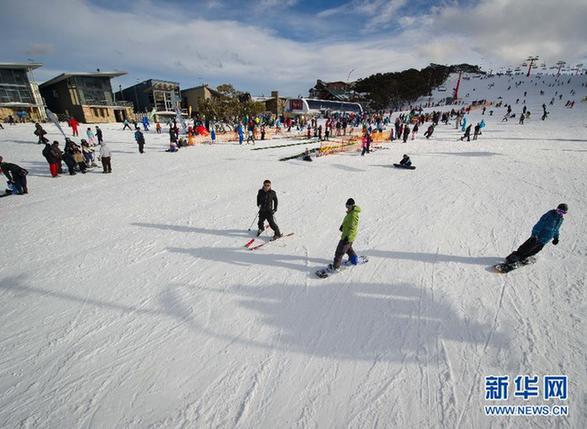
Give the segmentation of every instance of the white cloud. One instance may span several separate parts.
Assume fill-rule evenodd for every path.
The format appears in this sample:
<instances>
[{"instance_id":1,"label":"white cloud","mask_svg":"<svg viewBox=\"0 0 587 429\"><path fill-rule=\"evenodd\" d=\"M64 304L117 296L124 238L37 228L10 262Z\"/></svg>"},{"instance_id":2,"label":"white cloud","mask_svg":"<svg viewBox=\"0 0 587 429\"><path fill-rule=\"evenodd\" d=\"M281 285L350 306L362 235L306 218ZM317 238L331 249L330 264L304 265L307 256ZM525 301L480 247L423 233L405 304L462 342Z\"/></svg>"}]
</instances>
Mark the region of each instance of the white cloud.
<instances>
[{"instance_id":1,"label":"white cloud","mask_svg":"<svg viewBox=\"0 0 587 429\"><path fill-rule=\"evenodd\" d=\"M221 18L221 11L218 19L191 18L171 7L159 7L148 1L142 1L126 12L99 8L84 1L56 0L49 2L4 0L0 26L8 34L21 34L9 44L19 54L40 41L47 46L55 46L55 53L46 57L47 69L63 67L63 71L79 71L117 69L132 72L121 82L134 83L138 79L157 78L180 81L184 85L197 85L201 78L212 84L231 82L240 89L258 93L277 89L286 94L306 93L318 78L326 80L344 80L353 68L353 79L377 72L397 71L410 67L424 67L430 62L447 63L478 62L482 56L501 63L522 59L531 54L566 60L570 63L585 62L585 27L579 24L587 20L582 0L558 0L559 9L541 0L483 0L474 7L439 7L425 16L401 17L399 31L391 35L373 35L352 41L313 40L297 41L278 35L275 31L256 25ZM383 10L379 1L353 3L354 7L363 7L362 12L384 25L382 14L397 14L404 2L389 2ZM316 25L328 26L330 20L314 18ZM20 60L24 58L7 58L3 60Z\"/></svg>"}]
</instances>

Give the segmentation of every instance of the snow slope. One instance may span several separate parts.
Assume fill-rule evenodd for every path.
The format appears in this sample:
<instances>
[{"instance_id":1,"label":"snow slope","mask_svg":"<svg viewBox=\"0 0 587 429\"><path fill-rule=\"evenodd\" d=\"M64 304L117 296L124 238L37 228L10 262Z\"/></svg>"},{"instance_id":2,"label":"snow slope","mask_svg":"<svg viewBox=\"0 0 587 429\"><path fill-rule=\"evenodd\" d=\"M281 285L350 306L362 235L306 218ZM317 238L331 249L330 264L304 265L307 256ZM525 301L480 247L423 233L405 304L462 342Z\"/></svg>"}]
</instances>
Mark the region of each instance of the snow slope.
<instances>
[{"instance_id":1,"label":"snow slope","mask_svg":"<svg viewBox=\"0 0 587 429\"><path fill-rule=\"evenodd\" d=\"M113 152L113 174L88 173L51 179L29 124L0 129L0 155L29 169L29 195L0 198L0 259L0 428L146 427L337 428L345 427L458 428L483 427L585 427L585 306L587 105L579 102L569 111L557 101L547 122L539 121L540 104L551 99L550 88L542 84L547 92L540 98L537 86L527 96L532 118L525 126L500 122L505 108L497 109L478 142L459 142L454 126L438 126L430 142L421 137L407 144L394 143L363 158L354 153L324 157L312 163L276 160L301 151L300 146L256 151L236 145L200 146L165 154L166 135L147 134L146 154L139 155L130 133L116 123L102 127ZM484 375L567 374L570 381L567 417L485 417ZM538 217L561 202L570 204L558 246L547 245L535 264L502 276L487 270L527 238ZM322 281L312 274L331 260L349 196L363 209L356 250L371 262ZM282 231L296 234L252 253L241 246L250 239L247 228L254 216L256 191L268 177L279 196L278 222ZM462 91L476 94L522 98L523 87L507 92L507 77L502 77L490 91L485 80L464 81ZM401 171L389 167L408 152L417 166L416 171ZM577 100L585 96L584 76L573 81ZM54 126L46 125L51 138L59 138ZM524 403L519 398L507 400L506 405ZM478 112L469 115L473 122L482 118Z\"/></svg>"}]
</instances>

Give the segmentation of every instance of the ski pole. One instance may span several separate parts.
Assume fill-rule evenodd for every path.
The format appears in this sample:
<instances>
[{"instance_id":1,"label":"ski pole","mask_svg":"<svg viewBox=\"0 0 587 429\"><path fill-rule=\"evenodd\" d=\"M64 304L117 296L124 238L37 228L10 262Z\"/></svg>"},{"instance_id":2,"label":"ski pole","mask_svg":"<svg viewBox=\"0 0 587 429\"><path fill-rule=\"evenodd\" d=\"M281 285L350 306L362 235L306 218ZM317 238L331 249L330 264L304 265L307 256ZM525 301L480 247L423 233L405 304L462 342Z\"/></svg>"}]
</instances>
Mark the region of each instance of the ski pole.
<instances>
[{"instance_id":1,"label":"ski pole","mask_svg":"<svg viewBox=\"0 0 587 429\"><path fill-rule=\"evenodd\" d=\"M248 231L251 231L251 229L257 219L259 215L259 213L257 212L254 219L251 224L249 228L248 227Z\"/></svg>"}]
</instances>

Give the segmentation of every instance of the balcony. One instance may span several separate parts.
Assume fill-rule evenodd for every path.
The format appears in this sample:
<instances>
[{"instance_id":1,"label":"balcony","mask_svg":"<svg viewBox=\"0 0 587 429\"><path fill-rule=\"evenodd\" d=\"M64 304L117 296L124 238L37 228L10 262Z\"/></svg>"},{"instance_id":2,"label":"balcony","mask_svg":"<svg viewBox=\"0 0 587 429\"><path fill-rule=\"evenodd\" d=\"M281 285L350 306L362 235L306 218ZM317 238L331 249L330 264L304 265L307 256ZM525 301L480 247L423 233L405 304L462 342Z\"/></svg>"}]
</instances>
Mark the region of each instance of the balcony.
<instances>
[{"instance_id":1,"label":"balcony","mask_svg":"<svg viewBox=\"0 0 587 429\"><path fill-rule=\"evenodd\" d=\"M91 106L99 106L122 107L128 107L132 108L133 107L133 103L129 101L123 100L112 101L106 100L85 100L87 101L86 102L82 104L86 105Z\"/></svg>"}]
</instances>

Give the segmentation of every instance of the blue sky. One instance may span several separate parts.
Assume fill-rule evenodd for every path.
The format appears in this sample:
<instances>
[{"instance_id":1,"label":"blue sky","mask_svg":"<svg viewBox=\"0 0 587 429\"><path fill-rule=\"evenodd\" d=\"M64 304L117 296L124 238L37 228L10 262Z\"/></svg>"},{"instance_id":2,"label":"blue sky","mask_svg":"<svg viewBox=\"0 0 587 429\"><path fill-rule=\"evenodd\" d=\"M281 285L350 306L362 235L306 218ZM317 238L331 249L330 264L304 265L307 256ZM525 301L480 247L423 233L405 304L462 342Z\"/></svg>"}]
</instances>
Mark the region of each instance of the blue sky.
<instances>
[{"instance_id":1,"label":"blue sky","mask_svg":"<svg viewBox=\"0 0 587 429\"><path fill-rule=\"evenodd\" d=\"M1 61L26 61L30 58L45 65L35 73L40 82L65 71L124 70L129 74L114 81L115 88L151 78L178 81L184 87L207 83L214 86L227 81L239 89L258 95L276 90L288 96L305 95L316 79L335 80L355 79L377 72L398 71L410 67L421 68L432 62L447 64L470 62L497 69L501 66L518 65L529 55L539 55L547 64L562 59L574 64L587 61L587 2L583 0L387 0L310 1L294 0L199 0L125 0L2 0L0 27L4 41Z\"/></svg>"}]
</instances>

